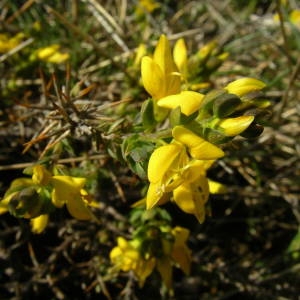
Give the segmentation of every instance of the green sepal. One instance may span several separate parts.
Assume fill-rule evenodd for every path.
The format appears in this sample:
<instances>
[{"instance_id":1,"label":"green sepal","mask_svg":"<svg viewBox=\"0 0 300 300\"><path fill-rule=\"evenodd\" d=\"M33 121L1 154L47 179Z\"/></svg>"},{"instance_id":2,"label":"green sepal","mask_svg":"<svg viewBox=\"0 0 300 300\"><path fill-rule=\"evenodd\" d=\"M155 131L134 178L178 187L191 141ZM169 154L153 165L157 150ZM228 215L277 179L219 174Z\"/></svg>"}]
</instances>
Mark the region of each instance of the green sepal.
<instances>
[{"instance_id":1,"label":"green sepal","mask_svg":"<svg viewBox=\"0 0 300 300\"><path fill-rule=\"evenodd\" d=\"M181 110L179 106L176 108L171 110L169 117L170 123L172 127L174 127L181 124Z\"/></svg>"},{"instance_id":2,"label":"green sepal","mask_svg":"<svg viewBox=\"0 0 300 300\"><path fill-rule=\"evenodd\" d=\"M178 107L172 110L171 111L169 117L170 123L172 127L174 127L178 125L183 125L188 123L192 121L197 117L198 113L198 111L197 111L192 114L188 116L184 115L186 114L181 113L181 110L179 106Z\"/></svg>"},{"instance_id":3,"label":"green sepal","mask_svg":"<svg viewBox=\"0 0 300 300\"><path fill-rule=\"evenodd\" d=\"M220 89L213 90L206 94L204 98L203 99L201 106L199 110L199 114L196 119L200 121L211 116L213 113L213 105L216 99L220 97L221 97L227 93L225 90L221 89Z\"/></svg>"},{"instance_id":4,"label":"green sepal","mask_svg":"<svg viewBox=\"0 0 300 300\"><path fill-rule=\"evenodd\" d=\"M216 97L215 101L213 103L213 115L219 118L224 118L229 116L233 113L234 113L236 109L241 103L241 99L237 96L233 94L225 93L227 94L222 94Z\"/></svg>"},{"instance_id":5,"label":"green sepal","mask_svg":"<svg viewBox=\"0 0 300 300\"><path fill-rule=\"evenodd\" d=\"M204 136L205 132L205 129L207 128L204 127L199 123L195 121L191 121L191 122L187 124L186 123L184 127L185 127L197 135L202 137L205 138Z\"/></svg>"},{"instance_id":6,"label":"green sepal","mask_svg":"<svg viewBox=\"0 0 300 300\"><path fill-rule=\"evenodd\" d=\"M204 138L208 141L213 144L222 144L230 141L231 139L232 141L232 137L225 136L223 133L217 130L210 128L205 128L204 133Z\"/></svg>"}]
</instances>

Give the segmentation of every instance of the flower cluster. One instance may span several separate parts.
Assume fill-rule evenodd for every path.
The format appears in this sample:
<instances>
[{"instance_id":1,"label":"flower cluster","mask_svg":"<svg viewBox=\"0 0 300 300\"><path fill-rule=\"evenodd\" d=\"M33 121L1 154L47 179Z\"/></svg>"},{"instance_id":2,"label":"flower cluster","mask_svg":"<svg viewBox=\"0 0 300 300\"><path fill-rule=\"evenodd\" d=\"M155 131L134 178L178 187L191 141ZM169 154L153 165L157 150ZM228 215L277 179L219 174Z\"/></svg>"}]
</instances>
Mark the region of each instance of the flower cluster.
<instances>
[{"instance_id":1,"label":"flower cluster","mask_svg":"<svg viewBox=\"0 0 300 300\"><path fill-rule=\"evenodd\" d=\"M122 237L117 237L117 246L112 249L110 253L110 258L116 270L126 272L133 271L139 282L140 287L142 287L146 279L154 270L158 271L166 287L170 289L172 285L172 266L178 266L185 274L189 274L191 265L191 252L187 245L187 241L190 233L188 229L178 226L172 228L166 221L160 220L155 220L155 216L160 214L156 211L146 223L139 225L137 229L133 234L133 239L127 240Z\"/></svg>"},{"instance_id":2,"label":"flower cluster","mask_svg":"<svg viewBox=\"0 0 300 300\"><path fill-rule=\"evenodd\" d=\"M167 201L170 193L173 193L173 200L184 212L194 214L201 224L204 220L205 214L205 203L207 202L209 194L209 187L208 180L206 176L206 170L211 166L215 159L222 157L224 153L220 148L206 141L189 130L182 126L177 126L172 129L173 140L170 144L159 147L151 155L148 168L148 176L150 183L146 199L146 204L148 209Z\"/></svg>"},{"instance_id":3,"label":"flower cluster","mask_svg":"<svg viewBox=\"0 0 300 300\"><path fill-rule=\"evenodd\" d=\"M56 208L62 208L65 204L69 212L74 218L81 220L89 220L94 217L88 206L92 205L91 197L84 188L86 180L85 178L74 177L65 175L53 175L42 165L35 165L32 169L32 178L20 178L16 179L11 183L10 187L6 192L0 204L0 214L8 212L17 217L25 218L31 220L32 230L35 233L41 233L45 228L48 222L49 214Z\"/></svg>"},{"instance_id":4,"label":"flower cluster","mask_svg":"<svg viewBox=\"0 0 300 300\"><path fill-rule=\"evenodd\" d=\"M11 50L16 47L21 43L25 36L23 33L19 33L11 37L6 34L2 33L0 35L0 53L5 53Z\"/></svg>"},{"instance_id":5,"label":"flower cluster","mask_svg":"<svg viewBox=\"0 0 300 300\"><path fill-rule=\"evenodd\" d=\"M149 210L170 200L174 202L185 212L195 215L199 222L203 222L205 217L205 205L213 186L206 177L206 173L215 160L225 155L219 145L230 140L236 136L242 134L255 137L261 133L262 127L257 123L264 108L268 106L269 102L258 97L261 89L266 85L262 82L253 78L242 78L228 84L222 89L216 89L204 94L191 90L185 89L190 86L185 83L188 78L188 61L186 48L183 40L179 40L175 45L173 54L168 40L165 35L161 35L152 57L146 56L142 58L141 70L143 85L152 98L146 105L152 105L153 109L143 108L142 115L144 123L150 128L156 128L158 132L161 123L165 132L166 123L170 126L170 134L157 140L158 147L152 153L149 160L147 174L150 183L146 197L146 206ZM210 44L198 54L200 58L210 57L215 49L214 44ZM166 122L168 116L170 121Z\"/></svg>"},{"instance_id":6,"label":"flower cluster","mask_svg":"<svg viewBox=\"0 0 300 300\"><path fill-rule=\"evenodd\" d=\"M70 56L69 53L65 53L60 51L60 45L56 44L54 44L49 46L40 48L34 51L31 55L30 60L38 60L53 64L60 64L68 60Z\"/></svg>"}]
</instances>

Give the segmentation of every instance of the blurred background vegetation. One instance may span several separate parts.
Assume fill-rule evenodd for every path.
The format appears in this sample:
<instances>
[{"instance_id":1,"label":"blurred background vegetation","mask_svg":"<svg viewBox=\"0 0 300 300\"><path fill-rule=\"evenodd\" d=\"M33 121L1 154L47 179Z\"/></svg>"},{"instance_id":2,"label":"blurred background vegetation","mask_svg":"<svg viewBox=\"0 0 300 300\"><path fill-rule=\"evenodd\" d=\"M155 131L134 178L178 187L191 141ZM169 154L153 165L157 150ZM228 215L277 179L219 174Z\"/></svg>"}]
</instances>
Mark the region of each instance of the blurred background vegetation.
<instances>
[{"instance_id":1,"label":"blurred background vegetation","mask_svg":"<svg viewBox=\"0 0 300 300\"><path fill-rule=\"evenodd\" d=\"M32 234L27 221L4 214L0 219L0 299L130 299L164 299L159 277L154 274L140 290L130 275L124 274L118 277L110 271L109 253L118 235L131 232L128 216L132 204L141 198L142 182L126 165L115 161L119 154L118 141L132 129L133 123L147 95L141 86L139 66L135 62L138 46L144 42L150 54L160 34L165 33L172 43L179 38L184 38L192 54L206 44L215 40L229 55L225 62L207 79L212 87L219 87L241 76L254 77L266 82L265 97L271 101L270 114L262 117L266 128L259 138L247 140L236 139L226 146L226 156L210 170L209 177L227 185L229 193L210 197L211 215L202 225L171 206L174 224L184 226L192 230L189 245L193 252L193 261L191 275L185 278L180 272L174 274L174 299L290 299L298 299L300 292L300 205L299 201L300 109L300 11L296 1L221 0L207 1L172 1L84 0L44 1L34 0L20 1L0 0L0 144L0 190L2 196L13 179L22 176L23 169L39 159L50 159L69 168L73 175L89 177L88 188L103 205L97 212L100 223L73 220L66 211L53 215L46 231L40 235ZM79 105L80 113L76 115L70 103L65 104L63 111L57 111L56 103L61 103L64 94ZM46 47L55 47L49 53L41 52ZM72 120L66 120L71 114Z\"/></svg>"}]
</instances>

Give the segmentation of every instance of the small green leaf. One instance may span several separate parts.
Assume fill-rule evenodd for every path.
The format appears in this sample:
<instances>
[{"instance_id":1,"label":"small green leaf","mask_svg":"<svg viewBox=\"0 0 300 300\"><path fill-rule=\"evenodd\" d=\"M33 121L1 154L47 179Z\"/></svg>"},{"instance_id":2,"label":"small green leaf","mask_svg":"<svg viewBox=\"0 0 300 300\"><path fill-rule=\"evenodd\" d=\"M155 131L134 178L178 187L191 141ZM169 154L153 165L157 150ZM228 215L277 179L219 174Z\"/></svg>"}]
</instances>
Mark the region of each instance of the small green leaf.
<instances>
[{"instance_id":1,"label":"small green leaf","mask_svg":"<svg viewBox=\"0 0 300 300\"><path fill-rule=\"evenodd\" d=\"M155 127L156 123L156 121L154 115L153 100L151 99L147 99L143 104L141 108L141 112L143 127L147 130L151 130Z\"/></svg>"},{"instance_id":2,"label":"small green leaf","mask_svg":"<svg viewBox=\"0 0 300 300\"><path fill-rule=\"evenodd\" d=\"M290 243L287 249L287 252L292 254L290 255L295 259L299 259L300 257L300 229L299 227L298 231Z\"/></svg>"}]
</instances>

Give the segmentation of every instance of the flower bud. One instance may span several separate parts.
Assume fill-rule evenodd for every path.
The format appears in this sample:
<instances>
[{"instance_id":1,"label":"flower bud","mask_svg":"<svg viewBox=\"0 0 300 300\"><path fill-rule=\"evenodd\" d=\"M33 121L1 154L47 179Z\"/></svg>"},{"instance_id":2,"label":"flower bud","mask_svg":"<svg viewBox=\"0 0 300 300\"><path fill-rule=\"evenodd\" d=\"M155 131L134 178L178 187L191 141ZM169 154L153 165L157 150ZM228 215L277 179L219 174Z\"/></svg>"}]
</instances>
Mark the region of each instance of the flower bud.
<instances>
[{"instance_id":1,"label":"flower bud","mask_svg":"<svg viewBox=\"0 0 300 300\"><path fill-rule=\"evenodd\" d=\"M31 218L35 218L41 214L42 206L42 200L39 196L35 188L31 187L28 187L13 195L9 202L8 206L10 213L17 217Z\"/></svg>"},{"instance_id":2,"label":"flower bud","mask_svg":"<svg viewBox=\"0 0 300 300\"><path fill-rule=\"evenodd\" d=\"M241 97L251 92L258 91L264 88L266 84L261 81L254 78L240 78L228 84L225 88L225 91L226 89L228 93L234 94L240 97Z\"/></svg>"},{"instance_id":3,"label":"flower bud","mask_svg":"<svg viewBox=\"0 0 300 300\"><path fill-rule=\"evenodd\" d=\"M226 136L235 136L241 133L246 130L253 121L254 120L254 116L239 116L241 117L232 118L228 118L223 120L219 123L219 127L222 129Z\"/></svg>"}]
</instances>

